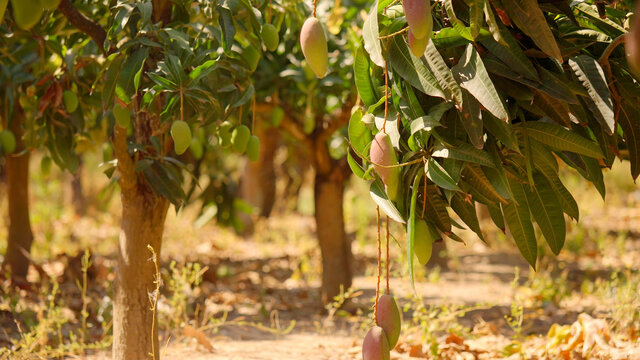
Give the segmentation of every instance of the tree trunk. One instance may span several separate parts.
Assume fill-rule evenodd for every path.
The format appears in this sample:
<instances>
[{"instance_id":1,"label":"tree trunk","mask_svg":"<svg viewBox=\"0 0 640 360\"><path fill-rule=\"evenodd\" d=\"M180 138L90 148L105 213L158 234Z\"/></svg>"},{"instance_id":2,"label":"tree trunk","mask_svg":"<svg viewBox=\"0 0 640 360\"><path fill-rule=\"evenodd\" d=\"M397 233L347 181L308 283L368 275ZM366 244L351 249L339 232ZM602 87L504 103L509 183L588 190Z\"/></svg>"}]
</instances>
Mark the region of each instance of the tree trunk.
<instances>
[{"instance_id":1,"label":"tree trunk","mask_svg":"<svg viewBox=\"0 0 640 360\"><path fill-rule=\"evenodd\" d=\"M6 170L8 201L9 224L8 237L8 245L5 259L5 263L11 270L11 276L15 278L26 278L29 265L29 258L25 255L30 253L31 245L33 241L33 236L29 216L29 161L30 155L28 151L19 156L14 155L21 152L25 149L23 140L22 121L23 113L16 113L11 129L15 136L17 145L14 154L10 154L6 156Z\"/></svg>"},{"instance_id":2,"label":"tree trunk","mask_svg":"<svg viewBox=\"0 0 640 360\"><path fill-rule=\"evenodd\" d=\"M352 261L351 242L346 236L344 223L343 210L344 175L339 166L335 166L328 174L316 172L314 189L316 230L322 256L322 266L323 264L321 295L322 302L326 304L333 301L334 296L340 294L341 285L345 291L352 285Z\"/></svg>"},{"instance_id":3,"label":"tree trunk","mask_svg":"<svg viewBox=\"0 0 640 360\"><path fill-rule=\"evenodd\" d=\"M164 225L169 204L166 199L158 196L140 183L133 191L123 192L122 199L122 216L114 299L113 360L148 359L150 354L154 354L154 359L159 359L159 345L156 313L151 310L150 295L154 293L156 286L154 282L156 274L155 264L150 259L152 254L147 245L154 249L159 262Z\"/></svg>"},{"instance_id":4,"label":"tree trunk","mask_svg":"<svg viewBox=\"0 0 640 360\"><path fill-rule=\"evenodd\" d=\"M443 240L434 243L432 250L432 255L426 265L427 268L431 268L440 267L440 269L445 270L449 269L448 262L448 257L446 243L443 238Z\"/></svg>"},{"instance_id":5,"label":"tree trunk","mask_svg":"<svg viewBox=\"0 0 640 360\"><path fill-rule=\"evenodd\" d=\"M242 182L242 196L249 204L260 209L260 216L269 217L274 206L276 193L276 177L274 165L274 159L279 141L279 132L276 128L265 129L261 126L256 129L261 144L260 149L260 155L257 162L253 162L247 161Z\"/></svg>"},{"instance_id":6,"label":"tree trunk","mask_svg":"<svg viewBox=\"0 0 640 360\"><path fill-rule=\"evenodd\" d=\"M83 216L86 212L87 202L83 192L82 177L82 172L84 167L82 159L80 160L78 168L74 174L72 174L71 184L72 196L72 202L74 209L75 214L79 216Z\"/></svg>"}]
</instances>

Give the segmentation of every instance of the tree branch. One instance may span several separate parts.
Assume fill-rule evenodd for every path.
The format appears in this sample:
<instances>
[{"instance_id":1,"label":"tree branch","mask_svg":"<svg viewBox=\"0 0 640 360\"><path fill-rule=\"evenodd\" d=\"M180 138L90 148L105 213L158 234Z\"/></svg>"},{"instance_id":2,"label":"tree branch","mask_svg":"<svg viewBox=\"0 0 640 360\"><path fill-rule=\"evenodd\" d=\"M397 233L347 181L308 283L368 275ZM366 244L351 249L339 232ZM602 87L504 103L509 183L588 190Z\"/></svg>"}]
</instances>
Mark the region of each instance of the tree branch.
<instances>
[{"instance_id":1,"label":"tree branch","mask_svg":"<svg viewBox=\"0 0 640 360\"><path fill-rule=\"evenodd\" d=\"M107 53L104 48L104 45L106 37L106 32L99 24L88 18L77 10L70 0L62 0L58 7L60 11L74 27L90 36L100 49L105 56Z\"/></svg>"},{"instance_id":2,"label":"tree branch","mask_svg":"<svg viewBox=\"0 0 640 360\"><path fill-rule=\"evenodd\" d=\"M338 113L332 114L328 122L327 126L321 129L318 135L318 141L324 141L328 139L333 133L349 122L351 115L351 110L356 102L352 99L349 99L339 111Z\"/></svg>"},{"instance_id":3,"label":"tree branch","mask_svg":"<svg viewBox=\"0 0 640 360\"><path fill-rule=\"evenodd\" d=\"M307 148L311 149L312 145L310 137L306 134L294 115L294 110L293 110L285 104L280 103L279 105L284 109L285 114L280 125L280 128L291 135L297 140L303 143ZM276 104L272 103L257 103L255 107L255 111L259 113L268 113L272 112Z\"/></svg>"}]
</instances>

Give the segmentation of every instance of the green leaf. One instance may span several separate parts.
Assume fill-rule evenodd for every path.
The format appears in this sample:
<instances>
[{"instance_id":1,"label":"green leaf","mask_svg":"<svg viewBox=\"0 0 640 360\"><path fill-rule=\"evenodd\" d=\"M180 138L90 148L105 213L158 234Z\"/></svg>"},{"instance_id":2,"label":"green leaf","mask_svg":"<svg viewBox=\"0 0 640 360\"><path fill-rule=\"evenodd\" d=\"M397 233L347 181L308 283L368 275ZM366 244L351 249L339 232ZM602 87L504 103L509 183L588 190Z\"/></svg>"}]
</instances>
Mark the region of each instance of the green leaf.
<instances>
[{"instance_id":1,"label":"green leaf","mask_svg":"<svg viewBox=\"0 0 640 360\"><path fill-rule=\"evenodd\" d=\"M483 124L487 131L498 139L504 145L510 149L519 153L520 151L517 138L513 130L513 128L508 122L502 121L498 119L492 115L488 113L483 113Z\"/></svg>"},{"instance_id":2,"label":"green leaf","mask_svg":"<svg viewBox=\"0 0 640 360\"><path fill-rule=\"evenodd\" d=\"M369 54L371 61L375 64L381 67L385 67L385 60L382 51L381 43L379 37L378 12L378 0L376 0L371 7L369 14L363 25L362 35L364 40L364 45L365 49Z\"/></svg>"},{"instance_id":3,"label":"green leaf","mask_svg":"<svg viewBox=\"0 0 640 360\"><path fill-rule=\"evenodd\" d=\"M485 0L468 0L469 8L469 19L471 31L470 32L473 39L476 39L479 34L481 28L483 24L483 12L485 5Z\"/></svg>"},{"instance_id":4,"label":"green leaf","mask_svg":"<svg viewBox=\"0 0 640 360\"><path fill-rule=\"evenodd\" d=\"M144 47L139 49L129 56L122 67L116 85L116 93L120 99L126 103L130 102L132 96L136 93L137 89L135 81L136 76L141 70L148 55L148 48Z\"/></svg>"},{"instance_id":5,"label":"green leaf","mask_svg":"<svg viewBox=\"0 0 640 360\"><path fill-rule=\"evenodd\" d=\"M198 84L200 80L204 79L208 74L217 69L217 60L209 60L196 67L190 72L188 76L190 80L190 85Z\"/></svg>"},{"instance_id":6,"label":"green leaf","mask_svg":"<svg viewBox=\"0 0 640 360\"><path fill-rule=\"evenodd\" d=\"M594 142L585 138L558 125L539 121L516 124L518 127L524 129L527 136L542 143L547 145L556 150L563 151L568 151L598 159L604 157L598 145Z\"/></svg>"},{"instance_id":7,"label":"green leaf","mask_svg":"<svg viewBox=\"0 0 640 360\"><path fill-rule=\"evenodd\" d=\"M533 217L540 228L544 237L554 254L558 255L564 244L566 235L566 227L562 208L552 187L544 176L538 174L534 175L535 186L524 186L525 190L525 194Z\"/></svg>"},{"instance_id":8,"label":"green leaf","mask_svg":"<svg viewBox=\"0 0 640 360\"><path fill-rule=\"evenodd\" d=\"M462 110L459 114L459 117L468 136L471 143L478 149L482 149L484 145L484 138L483 120L480 106L476 100L465 90L463 90L463 105Z\"/></svg>"},{"instance_id":9,"label":"green leaf","mask_svg":"<svg viewBox=\"0 0 640 360\"><path fill-rule=\"evenodd\" d=\"M430 185L427 189L425 212L425 217L434 222L439 230L445 233L449 233L451 230L451 220L447 210L447 203L443 199L438 191L436 186Z\"/></svg>"},{"instance_id":10,"label":"green leaf","mask_svg":"<svg viewBox=\"0 0 640 360\"><path fill-rule=\"evenodd\" d=\"M420 173L414 178L410 206L410 210L409 221L407 225L407 252L410 277L411 284L415 293L414 276L414 272L413 268L414 258L415 232L416 225L417 201L418 194L420 187L420 182L422 178L422 174Z\"/></svg>"},{"instance_id":11,"label":"green leaf","mask_svg":"<svg viewBox=\"0 0 640 360\"><path fill-rule=\"evenodd\" d=\"M454 105L446 102L442 102L429 109L429 113L426 115L418 118L411 121L410 125L411 133L412 135L421 130L425 130L430 131L435 127L442 126L440 120L446 111L447 111Z\"/></svg>"},{"instance_id":12,"label":"green leaf","mask_svg":"<svg viewBox=\"0 0 640 360\"><path fill-rule=\"evenodd\" d=\"M466 201L463 195L457 193L452 196L451 201L451 207L464 223L472 230L477 234L480 239L485 240L480 227L475 207L471 202Z\"/></svg>"},{"instance_id":13,"label":"green leaf","mask_svg":"<svg viewBox=\"0 0 640 360\"><path fill-rule=\"evenodd\" d=\"M348 135L350 143L354 147L357 152L361 154L365 154L366 149L371 142L373 138L370 131L362 121L363 113L361 109L357 109L352 115L349 121L348 126Z\"/></svg>"},{"instance_id":14,"label":"green leaf","mask_svg":"<svg viewBox=\"0 0 640 360\"><path fill-rule=\"evenodd\" d=\"M623 130L623 134L629 153L629 160L631 167L631 173L634 180L635 181L640 173L640 122L637 120L640 119L640 111L625 103L623 103L620 110L619 123Z\"/></svg>"},{"instance_id":15,"label":"green leaf","mask_svg":"<svg viewBox=\"0 0 640 360\"><path fill-rule=\"evenodd\" d=\"M528 204L523 188L521 184L510 180L509 184L514 196L514 200L505 205L502 205L505 220L514 239L521 253L535 270L537 257L537 244Z\"/></svg>"},{"instance_id":16,"label":"green leaf","mask_svg":"<svg viewBox=\"0 0 640 360\"><path fill-rule=\"evenodd\" d=\"M581 156L583 162L584 162L588 176L588 179L594 184L604 201L606 193L606 189L603 178L603 172L598 160L589 157Z\"/></svg>"},{"instance_id":17,"label":"green leaf","mask_svg":"<svg viewBox=\"0 0 640 360\"><path fill-rule=\"evenodd\" d=\"M394 71L415 88L428 95L436 97L446 98L443 90L435 77L424 64L421 59L417 58L410 51L402 36L396 36L390 41L389 54L389 61Z\"/></svg>"},{"instance_id":18,"label":"green leaf","mask_svg":"<svg viewBox=\"0 0 640 360\"><path fill-rule=\"evenodd\" d=\"M347 160L350 167L353 173L358 177L362 179L364 179L365 175L365 171L364 170L357 162L352 156L350 151L348 151L347 154Z\"/></svg>"},{"instance_id":19,"label":"green leaf","mask_svg":"<svg viewBox=\"0 0 640 360\"><path fill-rule=\"evenodd\" d=\"M608 18L602 19L594 5L591 5L584 2L576 2L572 4L574 8L579 10L581 13L585 15L592 21L603 31L613 38L614 38L627 32L624 27L621 26Z\"/></svg>"},{"instance_id":20,"label":"green leaf","mask_svg":"<svg viewBox=\"0 0 640 360\"><path fill-rule=\"evenodd\" d=\"M457 181L454 180L451 175L447 172L443 166L438 163L435 159L431 158L427 162L425 166L425 172L427 177L434 183L440 187L444 189L455 191L462 191L457 184Z\"/></svg>"},{"instance_id":21,"label":"green leaf","mask_svg":"<svg viewBox=\"0 0 640 360\"><path fill-rule=\"evenodd\" d=\"M440 54L433 41L429 41L424 55L430 70L434 75L446 93L448 99L453 98L457 104L462 105L463 101L461 89L454 77L451 71Z\"/></svg>"},{"instance_id":22,"label":"green leaf","mask_svg":"<svg viewBox=\"0 0 640 360\"><path fill-rule=\"evenodd\" d=\"M472 41L464 37L455 29L450 27L446 27L441 29L434 34L432 41L436 48L442 49L453 48L469 44Z\"/></svg>"},{"instance_id":23,"label":"green leaf","mask_svg":"<svg viewBox=\"0 0 640 360\"><path fill-rule=\"evenodd\" d=\"M493 38L487 38L481 41L481 44L487 48L490 53L494 55L503 62L511 69L520 75L533 81L539 81L538 73L528 57L524 53L515 39L507 29L502 26L499 30L502 35L503 43L498 41Z\"/></svg>"},{"instance_id":24,"label":"green leaf","mask_svg":"<svg viewBox=\"0 0 640 360\"><path fill-rule=\"evenodd\" d=\"M354 78L358 94L367 108L368 107L376 103L377 99L376 92L371 80L370 69L370 63L363 47L361 46L356 50L356 54L354 60Z\"/></svg>"},{"instance_id":25,"label":"green leaf","mask_svg":"<svg viewBox=\"0 0 640 360\"><path fill-rule=\"evenodd\" d=\"M542 11L540 9L537 0L503 0L504 7L510 18L516 25L519 28L532 39L535 44L544 52L551 57L555 59L560 63L564 61L558 45Z\"/></svg>"},{"instance_id":26,"label":"green leaf","mask_svg":"<svg viewBox=\"0 0 640 360\"><path fill-rule=\"evenodd\" d=\"M492 204L488 204L484 206L486 206L488 210L490 216L492 220L497 227L504 232L506 227L505 224L503 214L501 209L500 206Z\"/></svg>"},{"instance_id":27,"label":"green leaf","mask_svg":"<svg viewBox=\"0 0 640 360\"><path fill-rule=\"evenodd\" d=\"M400 223L404 223L406 222L402 216L393 203L389 199L387 195L382 182L378 179L374 180L370 187L370 194L375 203L382 209L385 214L395 221Z\"/></svg>"},{"instance_id":28,"label":"green leaf","mask_svg":"<svg viewBox=\"0 0 640 360\"><path fill-rule=\"evenodd\" d=\"M495 16L491 8L490 1L484 0L484 4L483 9L485 15L485 19L489 27L489 30L496 41L503 44L506 44L499 27L499 25L495 18Z\"/></svg>"},{"instance_id":29,"label":"green leaf","mask_svg":"<svg viewBox=\"0 0 640 360\"><path fill-rule=\"evenodd\" d=\"M478 150L471 145L464 143L456 143L454 148L453 146L448 148L442 145L436 147L432 153L432 157L454 159L478 164L490 167L494 167L491 157L486 152Z\"/></svg>"},{"instance_id":30,"label":"green leaf","mask_svg":"<svg viewBox=\"0 0 640 360\"><path fill-rule=\"evenodd\" d=\"M230 10L221 6L217 6L218 18L222 35L222 42L223 48L225 52L229 52L231 50L236 32L235 27L233 23L233 16Z\"/></svg>"},{"instance_id":31,"label":"green leaf","mask_svg":"<svg viewBox=\"0 0 640 360\"><path fill-rule=\"evenodd\" d=\"M609 134L613 134L615 127L615 123L614 106L603 69L594 58L586 55L580 55L569 59L569 64L574 73L587 91L589 96L593 102L598 111L594 114L603 125Z\"/></svg>"},{"instance_id":32,"label":"green leaf","mask_svg":"<svg viewBox=\"0 0 640 360\"><path fill-rule=\"evenodd\" d=\"M507 121L509 117L505 106L489 76L486 69L473 45L469 44L457 65L455 65L452 69L454 75L462 87L469 91L486 109L501 120Z\"/></svg>"},{"instance_id":33,"label":"green leaf","mask_svg":"<svg viewBox=\"0 0 640 360\"><path fill-rule=\"evenodd\" d=\"M143 174L147 182L157 194L166 198L177 208L181 207L185 197L185 194L181 186L181 180L170 170L169 170L167 165L163 165L155 160L152 165L144 168Z\"/></svg>"},{"instance_id":34,"label":"green leaf","mask_svg":"<svg viewBox=\"0 0 640 360\"><path fill-rule=\"evenodd\" d=\"M117 83L122 67L125 57L122 53L117 55L115 55L105 75L106 79L104 87L102 93L102 101L104 106L108 107L112 106L114 100L114 96Z\"/></svg>"},{"instance_id":35,"label":"green leaf","mask_svg":"<svg viewBox=\"0 0 640 360\"><path fill-rule=\"evenodd\" d=\"M467 165L464 169L462 173L464 181L470 185L478 192L483 196L493 202L498 203L507 204L508 202L493 186L490 181L482 171L479 167L472 165Z\"/></svg>"},{"instance_id":36,"label":"green leaf","mask_svg":"<svg viewBox=\"0 0 640 360\"><path fill-rule=\"evenodd\" d=\"M570 114L569 106L564 102L558 100L540 91L536 91L533 100L533 104L541 109L547 116L555 121L560 124L562 124L570 128L571 124L572 124Z\"/></svg>"},{"instance_id":37,"label":"green leaf","mask_svg":"<svg viewBox=\"0 0 640 360\"><path fill-rule=\"evenodd\" d=\"M474 38L471 33L470 29L466 27L464 23L457 17L454 11L453 4L453 0L443 0L443 5L445 9L450 22L453 27L457 32L459 34L466 39L473 40Z\"/></svg>"}]
</instances>

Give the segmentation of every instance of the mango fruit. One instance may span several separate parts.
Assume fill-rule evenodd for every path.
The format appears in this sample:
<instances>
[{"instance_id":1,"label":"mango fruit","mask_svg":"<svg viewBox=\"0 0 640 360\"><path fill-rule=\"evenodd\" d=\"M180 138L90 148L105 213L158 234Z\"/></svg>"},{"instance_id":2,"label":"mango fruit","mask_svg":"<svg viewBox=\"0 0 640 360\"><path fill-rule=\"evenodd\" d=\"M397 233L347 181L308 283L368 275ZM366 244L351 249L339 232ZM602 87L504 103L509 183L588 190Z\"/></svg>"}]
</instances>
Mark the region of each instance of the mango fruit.
<instances>
[{"instance_id":1,"label":"mango fruit","mask_svg":"<svg viewBox=\"0 0 640 360\"><path fill-rule=\"evenodd\" d=\"M424 221L417 218L415 226L414 243L414 253L421 265L426 265L432 255L433 243L440 238L439 234L436 229L435 229Z\"/></svg>"},{"instance_id":2,"label":"mango fruit","mask_svg":"<svg viewBox=\"0 0 640 360\"><path fill-rule=\"evenodd\" d=\"M232 123L228 121L224 121L218 128L218 133L220 144L223 147L227 147L231 145L231 132L233 128L233 124Z\"/></svg>"},{"instance_id":3,"label":"mango fruit","mask_svg":"<svg viewBox=\"0 0 640 360\"><path fill-rule=\"evenodd\" d=\"M240 153L244 153L247 147L251 134L250 130L246 125L241 125L236 127L231 134L231 142L232 148L235 152Z\"/></svg>"},{"instance_id":4,"label":"mango fruit","mask_svg":"<svg viewBox=\"0 0 640 360\"><path fill-rule=\"evenodd\" d=\"M76 94L72 91L70 90L65 90L63 93L63 102L68 113L73 113L78 107L78 98Z\"/></svg>"},{"instance_id":5,"label":"mango fruit","mask_svg":"<svg viewBox=\"0 0 640 360\"><path fill-rule=\"evenodd\" d=\"M277 30L275 26L271 24L264 24L261 29L261 38L263 43L269 51L275 51L279 44L279 35Z\"/></svg>"},{"instance_id":6,"label":"mango fruit","mask_svg":"<svg viewBox=\"0 0 640 360\"><path fill-rule=\"evenodd\" d=\"M194 158L198 160L202 158L204 151L203 145L201 141L197 137L193 137L190 143L189 148Z\"/></svg>"},{"instance_id":7,"label":"mango fruit","mask_svg":"<svg viewBox=\"0 0 640 360\"><path fill-rule=\"evenodd\" d=\"M48 177L50 174L52 166L52 159L48 156L44 156L41 160L40 169L41 167L41 173L43 177Z\"/></svg>"},{"instance_id":8,"label":"mango fruit","mask_svg":"<svg viewBox=\"0 0 640 360\"><path fill-rule=\"evenodd\" d=\"M308 64L318 78L322 78L326 75L328 67L328 50L327 39L322 25L318 19L314 17L311 17L306 20L303 25L300 34L300 43L305 58Z\"/></svg>"},{"instance_id":9,"label":"mango fruit","mask_svg":"<svg viewBox=\"0 0 640 360\"><path fill-rule=\"evenodd\" d=\"M129 107L122 107L117 102L114 106L112 111L118 125L123 128L128 128L129 125L131 121L130 112L128 108Z\"/></svg>"},{"instance_id":10,"label":"mango fruit","mask_svg":"<svg viewBox=\"0 0 640 360\"><path fill-rule=\"evenodd\" d=\"M41 5L39 0L11 0L13 11L13 16L16 23L19 27L25 30L29 30L39 22L41 17L43 13L43 8Z\"/></svg>"},{"instance_id":11,"label":"mango fruit","mask_svg":"<svg viewBox=\"0 0 640 360\"><path fill-rule=\"evenodd\" d=\"M626 53L627 61L630 67L636 74L640 74L640 4L637 4L634 14L632 15L631 26L625 42L625 49Z\"/></svg>"},{"instance_id":12,"label":"mango fruit","mask_svg":"<svg viewBox=\"0 0 640 360\"><path fill-rule=\"evenodd\" d=\"M284 111L282 107L277 106L273 109L271 117L271 124L275 127L279 127L284 117Z\"/></svg>"},{"instance_id":13,"label":"mango fruit","mask_svg":"<svg viewBox=\"0 0 640 360\"><path fill-rule=\"evenodd\" d=\"M390 349L395 348L399 338L401 327L401 312L393 296L384 293L378 300L377 311L377 325L381 327L386 335Z\"/></svg>"},{"instance_id":14,"label":"mango fruit","mask_svg":"<svg viewBox=\"0 0 640 360\"><path fill-rule=\"evenodd\" d=\"M372 142L370 150L370 158L373 164L374 169L385 185L390 200L395 201L398 194L400 179L400 167L387 167L389 166L398 165L398 160L394 148L388 135L381 131L377 133Z\"/></svg>"},{"instance_id":15,"label":"mango fruit","mask_svg":"<svg viewBox=\"0 0 640 360\"><path fill-rule=\"evenodd\" d=\"M423 56L427 47L430 37L426 36L422 39L416 39L411 30L409 30L408 35L408 41L409 47L414 56L419 57Z\"/></svg>"},{"instance_id":16,"label":"mango fruit","mask_svg":"<svg viewBox=\"0 0 640 360\"><path fill-rule=\"evenodd\" d=\"M430 36L433 26L433 20L431 14L430 0L403 0L402 2L407 22L410 29L416 39L422 39Z\"/></svg>"},{"instance_id":17,"label":"mango fruit","mask_svg":"<svg viewBox=\"0 0 640 360\"><path fill-rule=\"evenodd\" d=\"M244 48L241 57L246 61L249 66L249 68L252 72L256 70L261 57L261 52L255 47L251 45L248 45L248 46Z\"/></svg>"},{"instance_id":18,"label":"mango fruit","mask_svg":"<svg viewBox=\"0 0 640 360\"><path fill-rule=\"evenodd\" d=\"M62 0L39 0L42 7L46 10L55 10L59 5L61 1Z\"/></svg>"},{"instance_id":19,"label":"mango fruit","mask_svg":"<svg viewBox=\"0 0 640 360\"><path fill-rule=\"evenodd\" d=\"M390 349L386 334L382 328L378 326L374 326L367 333L363 341L362 350L363 360L390 360Z\"/></svg>"},{"instance_id":20,"label":"mango fruit","mask_svg":"<svg viewBox=\"0 0 640 360\"><path fill-rule=\"evenodd\" d=\"M173 122L170 132L172 138L174 142L174 149L176 154L180 155L184 153L190 146L192 137L191 130L188 124L185 121L180 120Z\"/></svg>"},{"instance_id":21,"label":"mango fruit","mask_svg":"<svg viewBox=\"0 0 640 360\"><path fill-rule=\"evenodd\" d=\"M251 162L257 162L259 158L260 152L260 141L258 137L254 135L252 135L249 140L247 146L246 151L248 158Z\"/></svg>"},{"instance_id":22,"label":"mango fruit","mask_svg":"<svg viewBox=\"0 0 640 360\"><path fill-rule=\"evenodd\" d=\"M2 130L4 131L0 131L0 144L5 154L10 154L14 152L16 147L16 140L14 135L11 131L7 130Z\"/></svg>"}]
</instances>

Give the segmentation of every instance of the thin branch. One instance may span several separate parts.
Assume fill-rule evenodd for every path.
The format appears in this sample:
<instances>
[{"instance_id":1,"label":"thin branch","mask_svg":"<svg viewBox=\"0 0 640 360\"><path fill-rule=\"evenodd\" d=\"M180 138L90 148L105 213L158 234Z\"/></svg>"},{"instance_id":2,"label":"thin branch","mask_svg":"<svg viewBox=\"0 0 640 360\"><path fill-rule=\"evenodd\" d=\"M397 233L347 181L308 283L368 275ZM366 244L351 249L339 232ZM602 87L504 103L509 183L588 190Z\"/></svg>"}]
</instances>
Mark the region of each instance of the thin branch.
<instances>
[{"instance_id":1,"label":"thin branch","mask_svg":"<svg viewBox=\"0 0 640 360\"><path fill-rule=\"evenodd\" d=\"M627 37L626 34L622 34L616 38L610 43L609 44L602 54L598 60L598 62L603 66L606 62L608 65L608 59L611 54L616 47L621 44L625 42Z\"/></svg>"},{"instance_id":2,"label":"thin branch","mask_svg":"<svg viewBox=\"0 0 640 360\"><path fill-rule=\"evenodd\" d=\"M71 0L62 0L59 5L58 8L72 25L81 31L89 35L98 46L104 55L108 53L104 50L104 45L106 37L106 31L101 26L78 11L76 7L72 4Z\"/></svg>"}]
</instances>

